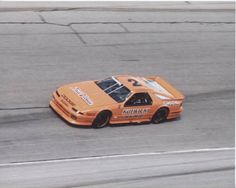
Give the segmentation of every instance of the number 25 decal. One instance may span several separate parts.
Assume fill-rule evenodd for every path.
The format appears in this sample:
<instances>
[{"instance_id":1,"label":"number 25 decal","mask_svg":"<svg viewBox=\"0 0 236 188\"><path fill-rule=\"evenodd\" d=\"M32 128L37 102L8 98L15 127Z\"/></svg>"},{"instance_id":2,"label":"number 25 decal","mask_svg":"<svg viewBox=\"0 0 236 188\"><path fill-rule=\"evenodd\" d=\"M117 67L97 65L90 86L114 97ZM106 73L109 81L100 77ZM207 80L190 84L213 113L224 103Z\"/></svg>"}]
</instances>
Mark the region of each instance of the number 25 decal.
<instances>
[{"instance_id":1,"label":"number 25 decal","mask_svg":"<svg viewBox=\"0 0 236 188\"><path fill-rule=\"evenodd\" d=\"M129 82L133 83L133 86L141 86L141 84L137 81L133 79L128 79L128 83Z\"/></svg>"}]
</instances>

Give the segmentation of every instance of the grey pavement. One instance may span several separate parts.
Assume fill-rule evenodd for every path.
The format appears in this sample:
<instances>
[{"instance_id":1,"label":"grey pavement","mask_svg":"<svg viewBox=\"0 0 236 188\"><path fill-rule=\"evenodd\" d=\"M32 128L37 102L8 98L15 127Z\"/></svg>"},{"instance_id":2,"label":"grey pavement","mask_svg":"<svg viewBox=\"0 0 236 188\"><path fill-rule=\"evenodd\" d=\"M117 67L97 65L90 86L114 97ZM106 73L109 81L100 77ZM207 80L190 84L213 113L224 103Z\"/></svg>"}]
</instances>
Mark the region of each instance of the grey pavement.
<instances>
[{"instance_id":1,"label":"grey pavement","mask_svg":"<svg viewBox=\"0 0 236 188\"><path fill-rule=\"evenodd\" d=\"M161 1L163 2L157 1L149 2L135 1L137 2L128 1L124 2L120 1L116 1L111 2L107 1L102 2L102 1L98 2L94 1L86 2L87 1L78 2L80 1L74 2L61 2L57 1L57 2L50 1L42 2L44 1L39 2L35 1L36 2L23 1L19 2L15 1L14 2L6 1L0 1L0 11L25 11L29 10L40 11L48 11L67 10L71 10L75 9L80 10L91 10L98 11L102 10L113 11L144 11L142 10L149 11L174 11L178 10L185 11L226 11L234 10L234 5L233 1L212 1L206 2L194 1L170 2Z\"/></svg>"},{"instance_id":2,"label":"grey pavement","mask_svg":"<svg viewBox=\"0 0 236 188\"><path fill-rule=\"evenodd\" d=\"M62 160L51 162L43 161L36 163L29 163L24 165L18 164L13 164L10 166L1 166L1 173L0 180L2 187L22 187L26 188L55 187L93 187L105 188L112 187L121 187L126 188L135 187L140 188L147 187L154 188L158 187L169 188L194 188L198 187L205 188L211 188L234 187L234 179L231 177L234 176L234 162L233 151L210 151L212 152L189 153L185 153L174 155L170 154L135 156L136 157L125 156L106 158L98 158L95 160L90 158L80 159Z\"/></svg>"},{"instance_id":3,"label":"grey pavement","mask_svg":"<svg viewBox=\"0 0 236 188\"><path fill-rule=\"evenodd\" d=\"M36 185L40 187L78 187L82 186L105 187L183 187L233 187L234 177L233 152L210 152L180 156L176 154L170 156L132 158L119 158L109 161L95 160L91 163L73 162L66 164L59 162L55 164L20 165L4 167L4 164L34 161L38 161L124 154L216 148L234 147L235 62L235 36L234 3L226 3L198 4L193 5L186 3L176 6L169 4L161 5L167 7L161 10L156 6L136 4L134 9L132 3L126 7L121 5L94 7L90 10L83 4L83 8L71 9L69 5L56 10L49 6L47 10L41 10L42 6L18 8L7 4L1 7L8 6L7 10L0 11L0 94L0 187L31 187ZM87 128L75 128L68 125L57 116L48 106L53 91L58 87L67 83L95 79L99 79L118 74L129 74L145 76L154 75L162 76L183 92L186 97L183 116L175 121L169 121L158 125L150 124L113 126L98 130ZM180 160L193 160L190 166L173 166L175 159ZM161 172L158 165L164 165ZM194 10L185 6L195 6ZM147 168L144 164L154 167ZM21 172L28 172L24 176ZM95 177L94 181L89 177Z\"/></svg>"}]
</instances>

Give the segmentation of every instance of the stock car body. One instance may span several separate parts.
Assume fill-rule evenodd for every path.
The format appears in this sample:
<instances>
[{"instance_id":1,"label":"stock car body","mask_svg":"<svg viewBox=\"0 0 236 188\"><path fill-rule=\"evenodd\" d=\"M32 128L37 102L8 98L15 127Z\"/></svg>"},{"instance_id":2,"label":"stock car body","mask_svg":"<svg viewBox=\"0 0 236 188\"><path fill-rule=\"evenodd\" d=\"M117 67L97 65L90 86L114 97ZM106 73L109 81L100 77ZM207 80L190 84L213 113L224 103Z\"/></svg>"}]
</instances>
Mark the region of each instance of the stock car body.
<instances>
[{"instance_id":1,"label":"stock car body","mask_svg":"<svg viewBox=\"0 0 236 188\"><path fill-rule=\"evenodd\" d=\"M74 83L63 86L57 89L53 94L53 98L50 102L50 106L64 119L71 124L80 125L91 126L95 128L100 128L110 124L136 123L147 122L159 123L164 121L167 119L171 119L179 117L183 109L182 105L184 100L183 94L163 79L155 76L146 78L142 77L136 77L128 75L111 76L103 80L97 80Z\"/></svg>"}]
</instances>

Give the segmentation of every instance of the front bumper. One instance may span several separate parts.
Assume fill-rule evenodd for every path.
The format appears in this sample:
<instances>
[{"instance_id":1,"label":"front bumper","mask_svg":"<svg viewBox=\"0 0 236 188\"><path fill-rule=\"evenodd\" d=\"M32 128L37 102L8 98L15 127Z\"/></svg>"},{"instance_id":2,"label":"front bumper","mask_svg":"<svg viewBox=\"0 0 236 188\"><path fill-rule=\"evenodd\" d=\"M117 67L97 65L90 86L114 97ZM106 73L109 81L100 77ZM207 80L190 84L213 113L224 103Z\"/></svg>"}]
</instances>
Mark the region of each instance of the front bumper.
<instances>
[{"instance_id":1,"label":"front bumper","mask_svg":"<svg viewBox=\"0 0 236 188\"><path fill-rule=\"evenodd\" d=\"M53 98L50 102L50 105L55 112L61 117L68 122L75 125L87 126L91 126L93 121L94 117L83 115L75 115L77 116L76 120L73 118L71 117L76 116L70 112L61 105L57 100L58 99Z\"/></svg>"}]
</instances>

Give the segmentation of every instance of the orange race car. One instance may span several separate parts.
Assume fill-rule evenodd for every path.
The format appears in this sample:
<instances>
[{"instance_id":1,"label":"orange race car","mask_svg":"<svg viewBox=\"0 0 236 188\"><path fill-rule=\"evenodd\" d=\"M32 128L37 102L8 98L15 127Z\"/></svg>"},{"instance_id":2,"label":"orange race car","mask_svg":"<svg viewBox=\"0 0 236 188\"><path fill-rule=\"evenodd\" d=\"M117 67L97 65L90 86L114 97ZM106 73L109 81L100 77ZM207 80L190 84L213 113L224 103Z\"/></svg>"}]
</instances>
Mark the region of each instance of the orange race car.
<instances>
[{"instance_id":1,"label":"orange race car","mask_svg":"<svg viewBox=\"0 0 236 188\"><path fill-rule=\"evenodd\" d=\"M137 77L126 75L122 75L118 76L114 76L101 80L87 81L69 84L58 88L53 94L53 98L50 102L50 106L62 117L71 124L91 126L95 128L101 128L109 124L133 123L134 122L138 123L150 121L154 123L159 123L165 120L179 117L183 109L182 105L184 98L183 94L160 77L150 77L146 78L142 77Z\"/></svg>"}]
</instances>

